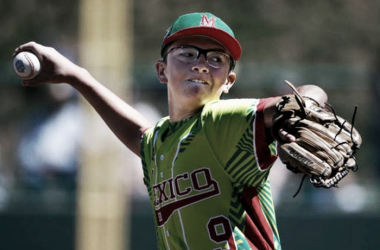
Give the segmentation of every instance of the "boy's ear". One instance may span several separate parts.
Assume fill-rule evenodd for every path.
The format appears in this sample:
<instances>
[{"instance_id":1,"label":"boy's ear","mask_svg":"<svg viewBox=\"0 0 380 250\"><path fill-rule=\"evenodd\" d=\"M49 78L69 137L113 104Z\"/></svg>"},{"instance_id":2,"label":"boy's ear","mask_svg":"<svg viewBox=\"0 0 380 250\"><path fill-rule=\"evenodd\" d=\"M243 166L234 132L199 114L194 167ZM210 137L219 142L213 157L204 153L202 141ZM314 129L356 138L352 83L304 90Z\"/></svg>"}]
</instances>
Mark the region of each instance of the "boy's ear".
<instances>
[{"instance_id":1,"label":"boy's ear","mask_svg":"<svg viewBox=\"0 0 380 250\"><path fill-rule=\"evenodd\" d=\"M236 74L234 72L230 72L226 79L226 81L223 89L223 93L227 94L228 93L230 88L232 87L236 80Z\"/></svg>"},{"instance_id":2,"label":"boy's ear","mask_svg":"<svg viewBox=\"0 0 380 250\"><path fill-rule=\"evenodd\" d=\"M167 83L168 81L168 80L166 76L165 71L166 63L161 60L160 60L156 62L156 70L157 76L158 78L161 83Z\"/></svg>"}]
</instances>

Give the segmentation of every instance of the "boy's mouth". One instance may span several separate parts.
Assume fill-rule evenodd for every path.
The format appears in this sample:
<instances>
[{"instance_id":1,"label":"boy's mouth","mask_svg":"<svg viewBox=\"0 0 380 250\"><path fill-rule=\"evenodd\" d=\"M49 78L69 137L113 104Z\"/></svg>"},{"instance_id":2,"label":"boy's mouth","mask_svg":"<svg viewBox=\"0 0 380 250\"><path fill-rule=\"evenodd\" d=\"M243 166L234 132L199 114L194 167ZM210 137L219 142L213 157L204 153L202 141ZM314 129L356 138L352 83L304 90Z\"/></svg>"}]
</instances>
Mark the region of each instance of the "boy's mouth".
<instances>
[{"instance_id":1,"label":"boy's mouth","mask_svg":"<svg viewBox=\"0 0 380 250\"><path fill-rule=\"evenodd\" d=\"M188 79L188 81L198 83L205 84L209 84L207 82L199 79Z\"/></svg>"}]
</instances>

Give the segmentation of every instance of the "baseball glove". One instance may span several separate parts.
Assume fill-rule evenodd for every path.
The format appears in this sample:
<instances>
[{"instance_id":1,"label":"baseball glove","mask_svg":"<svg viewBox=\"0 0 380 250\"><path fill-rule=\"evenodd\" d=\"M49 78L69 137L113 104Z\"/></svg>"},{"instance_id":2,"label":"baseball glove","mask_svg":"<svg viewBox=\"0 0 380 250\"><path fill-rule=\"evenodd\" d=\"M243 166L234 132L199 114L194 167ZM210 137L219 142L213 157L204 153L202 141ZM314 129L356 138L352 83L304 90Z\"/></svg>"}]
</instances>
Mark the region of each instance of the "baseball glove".
<instances>
[{"instance_id":1,"label":"baseball glove","mask_svg":"<svg viewBox=\"0 0 380 250\"><path fill-rule=\"evenodd\" d=\"M326 188L337 187L338 182L346 176L350 170L357 171L358 165L354 156L355 152L359 149L362 141L361 137L357 130L348 122L344 119L336 115L334 110L329 104L325 104L331 108L331 112L323 107L317 102L310 98L301 96L290 82L286 81L289 86L293 89L294 95L284 95L277 103L272 125L272 136L279 142L278 147L278 153L281 160L288 168L295 173L302 173L309 177L312 184L316 187L321 187ZM282 139L279 134L280 128L295 136L296 140L292 142L287 142ZM351 123L354 123L357 108L356 106Z\"/></svg>"}]
</instances>

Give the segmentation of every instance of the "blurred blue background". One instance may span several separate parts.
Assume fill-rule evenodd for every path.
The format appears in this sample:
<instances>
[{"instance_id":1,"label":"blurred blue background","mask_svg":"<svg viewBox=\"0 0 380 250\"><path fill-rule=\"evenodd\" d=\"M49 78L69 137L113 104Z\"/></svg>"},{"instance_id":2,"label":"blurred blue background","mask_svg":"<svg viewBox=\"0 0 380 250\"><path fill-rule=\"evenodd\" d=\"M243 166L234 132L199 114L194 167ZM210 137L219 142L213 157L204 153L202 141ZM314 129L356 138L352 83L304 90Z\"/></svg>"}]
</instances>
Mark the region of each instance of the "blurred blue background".
<instances>
[{"instance_id":1,"label":"blurred blue background","mask_svg":"<svg viewBox=\"0 0 380 250\"><path fill-rule=\"evenodd\" d=\"M166 30L177 16L187 12L200 11L211 12L225 20L233 29L243 48L243 55L237 66L237 82L225 98L263 97L281 94L288 90L283 80L288 80L296 84L315 84L323 87L330 97L330 102L340 115L350 120L355 105L360 106L355 123L363 138L363 145L358 153L359 171L344 179L339 188L328 190L316 189L306 182L297 198L292 198L301 181L301 176L290 173L278 162L270 175L277 212L279 229L284 249L378 249L380 241L377 235L379 227L380 163L380 112L378 105L380 90L380 1L360 0L308 1L263 1L241 0L234 3L227 1L146 0L132 2L133 31L128 34L133 40L133 57L131 81L133 85L132 93L134 106L153 120L167 114L165 85L161 85L156 78L154 64L159 57L161 40ZM0 249L75 249L76 214L80 135L85 123L79 101L81 97L71 88L63 85L32 88L22 87L12 68L12 53L18 45L31 41L54 47L71 60L78 63L79 53L79 0L52 1L44 0L0 0L0 227ZM125 164L126 168L133 167L138 169L128 173L135 175L131 198L130 249L155 249L154 231L151 210L136 159Z\"/></svg>"}]
</instances>

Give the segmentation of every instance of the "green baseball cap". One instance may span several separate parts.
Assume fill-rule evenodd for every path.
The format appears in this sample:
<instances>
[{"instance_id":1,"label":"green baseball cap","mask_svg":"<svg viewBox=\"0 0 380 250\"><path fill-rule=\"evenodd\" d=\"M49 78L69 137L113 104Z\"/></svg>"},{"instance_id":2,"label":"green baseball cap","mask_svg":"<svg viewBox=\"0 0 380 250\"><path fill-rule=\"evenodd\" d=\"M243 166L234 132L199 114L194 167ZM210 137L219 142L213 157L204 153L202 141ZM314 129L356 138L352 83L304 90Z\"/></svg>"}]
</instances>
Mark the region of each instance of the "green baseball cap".
<instances>
[{"instance_id":1,"label":"green baseball cap","mask_svg":"<svg viewBox=\"0 0 380 250\"><path fill-rule=\"evenodd\" d=\"M217 41L223 45L229 52L234 60L236 61L240 58L242 50L240 44L237 40L231 28L224 22L221 19L210 13L190 13L181 16L170 26L166 33L164 37L161 52L162 57L163 55L165 46L171 42L185 36L196 36L196 35L209 37Z\"/></svg>"}]
</instances>

